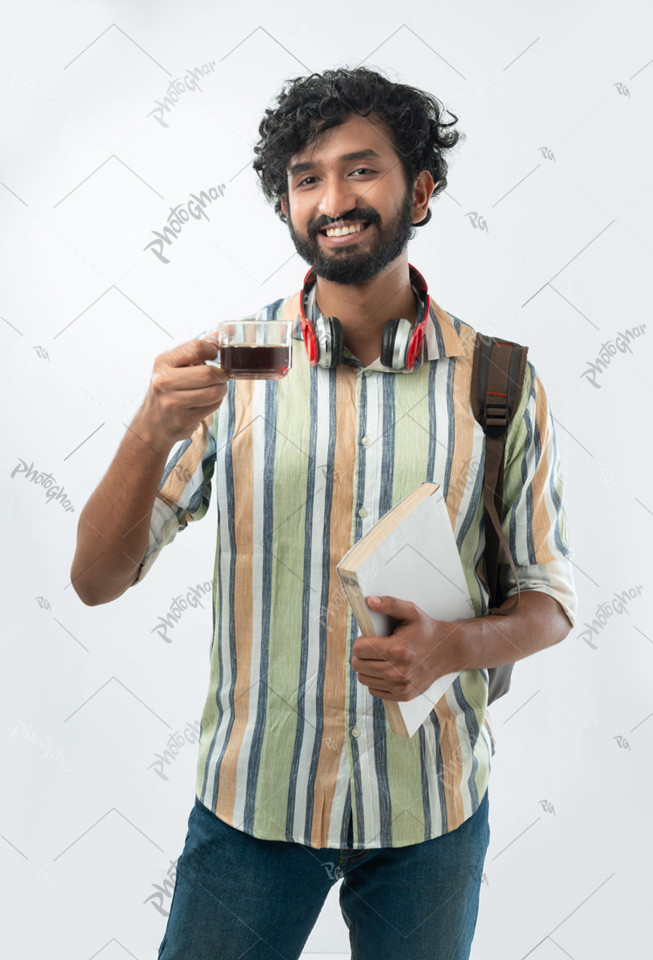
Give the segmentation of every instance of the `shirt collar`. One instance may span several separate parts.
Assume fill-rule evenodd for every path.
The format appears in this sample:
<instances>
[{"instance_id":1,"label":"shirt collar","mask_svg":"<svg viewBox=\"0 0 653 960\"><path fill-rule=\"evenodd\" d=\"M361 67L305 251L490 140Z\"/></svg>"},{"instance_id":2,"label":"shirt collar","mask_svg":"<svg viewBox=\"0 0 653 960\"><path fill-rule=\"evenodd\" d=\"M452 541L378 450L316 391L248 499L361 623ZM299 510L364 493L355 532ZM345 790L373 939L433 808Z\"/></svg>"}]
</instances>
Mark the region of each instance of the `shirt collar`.
<instances>
[{"instance_id":1,"label":"shirt collar","mask_svg":"<svg viewBox=\"0 0 653 960\"><path fill-rule=\"evenodd\" d=\"M426 326L423 355L425 363L435 360L464 354L464 348L451 316L430 297L429 321ZM293 338L302 340L300 304L302 290L288 298L283 308L284 319L294 318ZM396 371L382 365L378 357L367 369L383 372L401 372L408 373L408 370ZM313 305L316 286L309 293L308 310L310 311Z\"/></svg>"}]
</instances>

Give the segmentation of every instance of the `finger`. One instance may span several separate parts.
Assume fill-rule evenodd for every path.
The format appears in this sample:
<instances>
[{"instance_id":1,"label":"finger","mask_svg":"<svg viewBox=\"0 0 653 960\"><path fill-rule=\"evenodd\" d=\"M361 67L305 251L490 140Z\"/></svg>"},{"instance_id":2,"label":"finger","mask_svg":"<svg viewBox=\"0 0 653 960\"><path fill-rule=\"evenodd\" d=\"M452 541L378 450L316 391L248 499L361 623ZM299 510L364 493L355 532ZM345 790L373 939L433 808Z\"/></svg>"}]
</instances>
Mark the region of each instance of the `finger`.
<instances>
[{"instance_id":1,"label":"finger","mask_svg":"<svg viewBox=\"0 0 653 960\"><path fill-rule=\"evenodd\" d=\"M226 383L213 381L209 383L197 384L190 383L184 384L172 383L164 377L160 377L155 374L152 378L151 387L153 394L158 397L159 403L177 408L207 407L214 403L219 404L226 391Z\"/></svg>"},{"instance_id":2,"label":"finger","mask_svg":"<svg viewBox=\"0 0 653 960\"><path fill-rule=\"evenodd\" d=\"M389 692L387 678L373 675L357 673L357 675L360 682L366 686Z\"/></svg>"},{"instance_id":3,"label":"finger","mask_svg":"<svg viewBox=\"0 0 653 960\"><path fill-rule=\"evenodd\" d=\"M360 683L371 689L374 689L378 691L382 694L386 694L390 692L389 689L385 689L387 685L387 680L378 676L374 676L367 674L356 673Z\"/></svg>"},{"instance_id":4,"label":"finger","mask_svg":"<svg viewBox=\"0 0 653 960\"><path fill-rule=\"evenodd\" d=\"M227 373L215 367L210 366L204 363L179 367L162 365L155 368L152 377L153 386L162 390L189 390L207 388L225 383L229 378Z\"/></svg>"},{"instance_id":5,"label":"finger","mask_svg":"<svg viewBox=\"0 0 653 960\"><path fill-rule=\"evenodd\" d=\"M388 664L393 665L393 660L388 651L388 645L394 638L373 637L360 637L356 639L354 647L355 652L352 656L352 665L356 670L364 665L366 670L376 670L379 672Z\"/></svg>"},{"instance_id":6,"label":"finger","mask_svg":"<svg viewBox=\"0 0 653 960\"><path fill-rule=\"evenodd\" d=\"M213 340L199 338L188 341L174 348L166 353L165 359L169 366L179 367L188 366L203 363L207 360L215 360L218 352L218 344Z\"/></svg>"},{"instance_id":7,"label":"finger","mask_svg":"<svg viewBox=\"0 0 653 960\"><path fill-rule=\"evenodd\" d=\"M395 597L389 596L370 596L365 599L371 609L389 616L394 619L403 621L415 619L417 609L412 602L401 600Z\"/></svg>"},{"instance_id":8,"label":"finger","mask_svg":"<svg viewBox=\"0 0 653 960\"><path fill-rule=\"evenodd\" d=\"M354 656L367 659L385 659L385 652L389 644L395 641L392 635L386 637L373 635L365 636L361 635L354 640Z\"/></svg>"}]
</instances>

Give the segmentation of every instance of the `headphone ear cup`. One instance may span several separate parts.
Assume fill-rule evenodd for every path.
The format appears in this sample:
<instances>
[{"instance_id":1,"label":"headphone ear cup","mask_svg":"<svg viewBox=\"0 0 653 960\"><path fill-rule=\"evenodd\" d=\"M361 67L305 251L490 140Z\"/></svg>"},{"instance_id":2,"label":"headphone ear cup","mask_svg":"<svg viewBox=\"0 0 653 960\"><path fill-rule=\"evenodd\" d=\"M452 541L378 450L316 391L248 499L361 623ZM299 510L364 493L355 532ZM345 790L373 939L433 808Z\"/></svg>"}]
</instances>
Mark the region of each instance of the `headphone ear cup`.
<instances>
[{"instance_id":1,"label":"headphone ear cup","mask_svg":"<svg viewBox=\"0 0 653 960\"><path fill-rule=\"evenodd\" d=\"M343 360L344 346L344 335L340 322L337 317L321 316L315 321L314 333L316 362L325 369L337 366Z\"/></svg>"},{"instance_id":2,"label":"headphone ear cup","mask_svg":"<svg viewBox=\"0 0 653 960\"><path fill-rule=\"evenodd\" d=\"M408 351L412 327L409 321L404 318L396 318L387 322L384 328L381 351L381 361L383 365L394 370L399 370L406 367Z\"/></svg>"},{"instance_id":3,"label":"headphone ear cup","mask_svg":"<svg viewBox=\"0 0 653 960\"><path fill-rule=\"evenodd\" d=\"M309 362L313 366L317 363L318 351L316 336L312 324L308 321L302 324L302 336Z\"/></svg>"},{"instance_id":4,"label":"headphone ear cup","mask_svg":"<svg viewBox=\"0 0 653 960\"><path fill-rule=\"evenodd\" d=\"M392 369L392 363L394 352L394 346L398 320L394 319L387 322L384 327L382 339L381 354L380 358L383 365Z\"/></svg>"},{"instance_id":5,"label":"headphone ear cup","mask_svg":"<svg viewBox=\"0 0 653 960\"><path fill-rule=\"evenodd\" d=\"M330 317L331 331L331 345L332 351L331 362L331 366L336 366L343 362L344 354L344 333L339 319L335 317Z\"/></svg>"}]
</instances>

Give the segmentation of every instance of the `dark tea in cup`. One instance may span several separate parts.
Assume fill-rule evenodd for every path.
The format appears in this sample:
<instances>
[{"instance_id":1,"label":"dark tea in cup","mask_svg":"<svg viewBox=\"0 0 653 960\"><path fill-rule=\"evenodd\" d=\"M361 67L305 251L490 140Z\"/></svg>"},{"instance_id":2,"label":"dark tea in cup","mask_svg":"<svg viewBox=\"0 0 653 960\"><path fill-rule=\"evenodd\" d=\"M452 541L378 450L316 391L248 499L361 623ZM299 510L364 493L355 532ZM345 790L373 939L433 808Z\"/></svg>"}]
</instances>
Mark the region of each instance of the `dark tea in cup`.
<instances>
[{"instance_id":1,"label":"dark tea in cup","mask_svg":"<svg viewBox=\"0 0 653 960\"><path fill-rule=\"evenodd\" d=\"M289 321L271 321L251 320L231 323L226 322L207 332L218 341L218 355L215 361L205 361L229 373L230 377L237 379L282 379L291 367L291 339L293 323Z\"/></svg>"},{"instance_id":2,"label":"dark tea in cup","mask_svg":"<svg viewBox=\"0 0 653 960\"><path fill-rule=\"evenodd\" d=\"M278 379L286 375L290 366L290 347L271 345L241 344L220 347L220 364L222 369L233 377L245 376L257 379Z\"/></svg>"}]
</instances>

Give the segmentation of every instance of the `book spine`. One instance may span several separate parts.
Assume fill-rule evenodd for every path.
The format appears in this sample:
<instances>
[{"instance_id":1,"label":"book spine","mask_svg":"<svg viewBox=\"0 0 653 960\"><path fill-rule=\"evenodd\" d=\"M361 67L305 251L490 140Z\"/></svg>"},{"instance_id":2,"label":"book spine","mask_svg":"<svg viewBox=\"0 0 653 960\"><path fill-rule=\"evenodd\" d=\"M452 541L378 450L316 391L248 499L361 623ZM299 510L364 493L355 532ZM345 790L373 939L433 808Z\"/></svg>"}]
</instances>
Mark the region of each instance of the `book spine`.
<instances>
[{"instance_id":1,"label":"book spine","mask_svg":"<svg viewBox=\"0 0 653 960\"><path fill-rule=\"evenodd\" d=\"M369 610L362 591L356 573L338 570L338 574L356 619L362 635L367 636L376 636L369 614ZM408 738L408 732L398 702L384 699L383 701L392 731L397 735Z\"/></svg>"},{"instance_id":2,"label":"book spine","mask_svg":"<svg viewBox=\"0 0 653 960\"><path fill-rule=\"evenodd\" d=\"M353 611L362 635L374 636L375 632L369 614L369 609L364 597L356 574L350 571L338 571L339 576L344 589Z\"/></svg>"}]
</instances>

